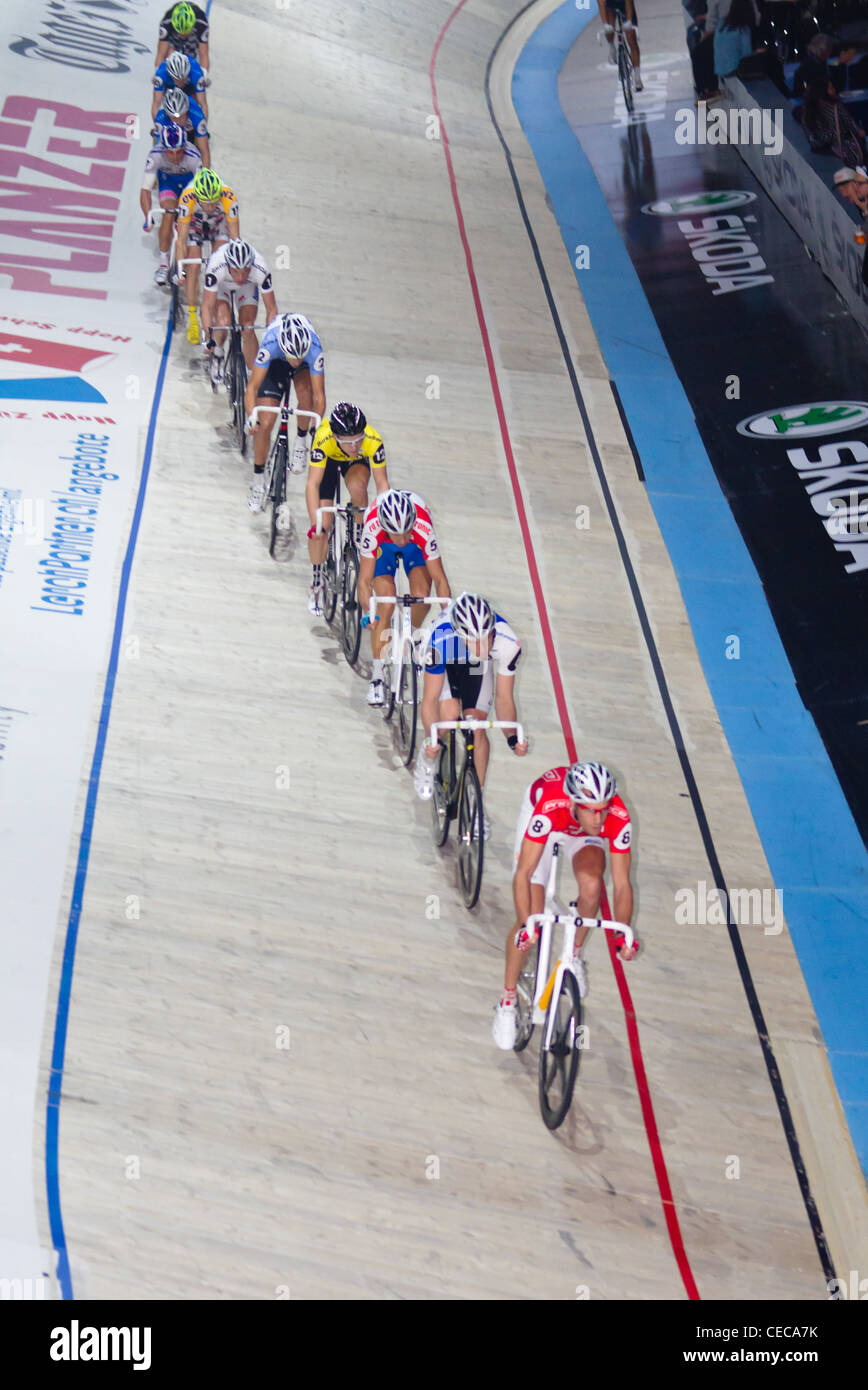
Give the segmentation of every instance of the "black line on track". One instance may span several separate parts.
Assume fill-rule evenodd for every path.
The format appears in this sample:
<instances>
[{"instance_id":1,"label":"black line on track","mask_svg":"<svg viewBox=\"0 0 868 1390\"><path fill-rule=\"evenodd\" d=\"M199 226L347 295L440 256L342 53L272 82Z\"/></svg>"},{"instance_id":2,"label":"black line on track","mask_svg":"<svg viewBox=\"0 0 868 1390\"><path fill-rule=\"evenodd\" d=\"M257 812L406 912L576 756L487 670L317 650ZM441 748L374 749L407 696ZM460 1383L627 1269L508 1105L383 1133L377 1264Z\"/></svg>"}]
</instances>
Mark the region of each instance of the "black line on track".
<instances>
[{"instance_id":1,"label":"black line on track","mask_svg":"<svg viewBox=\"0 0 868 1390\"><path fill-rule=\"evenodd\" d=\"M637 614L715 885L725 896L729 937L777 1105L792 1161L823 1272L827 1281L837 1277L807 1173L788 1101L739 932L731 910L729 895L690 759L686 749L644 603L622 529L555 301L516 173L512 155L494 111L490 89L491 70L498 51L514 24L537 2L529 0L504 27L487 61L485 77L485 95L491 121L505 156L516 197L576 401ZM616 400L621 405L613 384Z\"/></svg>"},{"instance_id":2,"label":"black line on track","mask_svg":"<svg viewBox=\"0 0 868 1390\"><path fill-rule=\"evenodd\" d=\"M640 482L645 483L646 479L639 454L628 419L625 412L615 380L611 378L609 382L621 422L632 454L638 477Z\"/></svg>"}]
</instances>

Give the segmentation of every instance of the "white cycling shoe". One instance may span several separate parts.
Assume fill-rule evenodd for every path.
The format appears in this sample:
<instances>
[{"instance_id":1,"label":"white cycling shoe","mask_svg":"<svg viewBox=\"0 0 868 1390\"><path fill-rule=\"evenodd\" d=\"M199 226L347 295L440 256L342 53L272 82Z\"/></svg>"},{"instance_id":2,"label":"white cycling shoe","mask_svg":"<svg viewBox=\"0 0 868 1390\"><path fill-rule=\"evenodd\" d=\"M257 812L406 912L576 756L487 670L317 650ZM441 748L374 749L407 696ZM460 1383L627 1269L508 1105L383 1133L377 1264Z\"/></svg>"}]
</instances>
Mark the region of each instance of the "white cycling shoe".
<instances>
[{"instance_id":1,"label":"white cycling shoe","mask_svg":"<svg viewBox=\"0 0 868 1390\"><path fill-rule=\"evenodd\" d=\"M307 603L308 611L313 615L318 617L323 615L322 600L322 589L311 586L309 590Z\"/></svg>"},{"instance_id":2,"label":"white cycling shoe","mask_svg":"<svg viewBox=\"0 0 868 1390\"><path fill-rule=\"evenodd\" d=\"M375 679L370 682L368 690L367 701L368 705L374 707L381 707L385 702L385 692L384 681L381 679Z\"/></svg>"},{"instance_id":3,"label":"white cycling shoe","mask_svg":"<svg viewBox=\"0 0 868 1390\"><path fill-rule=\"evenodd\" d=\"M580 957L574 956L572 963L572 969L576 979L579 991L580 998L584 1000L588 991L587 976L584 963Z\"/></svg>"},{"instance_id":4,"label":"white cycling shoe","mask_svg":"<svg viewBox=\"0 0 868 1390\"><path fill-rule=\"evenodd\" d=\"M304 472L308 464L308 446L307 439L297 436L289 461L289 466L290 472L296 474Z\"/></svg>"},{"instance_id":5,"label":"white cycling shoe","mask_svg":"<svg viewBox=\"0 0 868 1390\"><path fill-rule=\"evenodd\" d=\"M637 93L644 91L644 84L638 69L634 69L634 88Z\"/></svg>"},{"instance_id":6,"label":"white cycling shoe","mask_svg":"<svg viewBox=\"0 0 868 1390\"><path fill-rule=\"evenodd\" d=\"M165 286L168 282L169 273L168 266L161 264L154 273L154 280L157 286Z\"/></svg>"},{"instance_id":7,"label":"white cycling shoe","mask_svg":"<svg viewBox=\"0 0 868 1390\"><path fill-rule=\"evenodd\" d=\"M425 801L433 797L433 779L435 762L425 756L424 745L419 749L414 770L414 787L418 796Z\"/></svg>"},{"instance_id":8,"label":"white cycling shoe","mask_svg":"<svg viewBox=\"0 0 868 1390\"><path fill-rule=\"evenodd\" d=\"M256 478L252 484L248 496L248 506L251 512L256 513L262 513L265 491L263 480Z\"/></svg>"},{"instance_id":9,"label":"white cycling shoe","mask_svg":"<svg viewBox=\"0 0 868 1390\"><path fill-rule=\"evenodd\" d=\"M492 1030L493 1040L496 1046L502 1050L514 1050L517 1033L517 1009L515 1003L504 1004L501 1000L496 1006Z\"/></svg>"}]
</instances>

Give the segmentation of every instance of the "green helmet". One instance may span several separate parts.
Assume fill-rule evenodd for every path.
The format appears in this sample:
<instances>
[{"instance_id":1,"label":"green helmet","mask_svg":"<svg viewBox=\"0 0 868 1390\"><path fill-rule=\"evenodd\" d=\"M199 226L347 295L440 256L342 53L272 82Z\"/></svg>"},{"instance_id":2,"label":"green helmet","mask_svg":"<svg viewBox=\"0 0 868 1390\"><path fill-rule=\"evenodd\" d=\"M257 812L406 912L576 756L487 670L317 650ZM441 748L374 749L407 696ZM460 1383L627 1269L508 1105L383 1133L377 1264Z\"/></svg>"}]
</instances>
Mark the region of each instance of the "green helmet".
<instances>
[{"instance_id":1,"label":"green helmet","mask_svg":"<svg viewBox=\"0 0 868 1390\"><path fill-rule=\"evenodd\" d=\"M171 15L171 24L177 34L186 35L192 32L196 23L196 16L191 5L187 3L178 3L173 9Z\"/></svg>"},{"instance_id":2,"label":"green helmet","mask_svg":"<svg viewBox=\"0 0 868 1390\"><path fill-rule=\"evenodd\" d=\"M192 184L193 192L198 199L208 202L216 201L220 197L223 186L222 178L209 168L200 168L194 177Z\"/></svg>"}]
</instances>

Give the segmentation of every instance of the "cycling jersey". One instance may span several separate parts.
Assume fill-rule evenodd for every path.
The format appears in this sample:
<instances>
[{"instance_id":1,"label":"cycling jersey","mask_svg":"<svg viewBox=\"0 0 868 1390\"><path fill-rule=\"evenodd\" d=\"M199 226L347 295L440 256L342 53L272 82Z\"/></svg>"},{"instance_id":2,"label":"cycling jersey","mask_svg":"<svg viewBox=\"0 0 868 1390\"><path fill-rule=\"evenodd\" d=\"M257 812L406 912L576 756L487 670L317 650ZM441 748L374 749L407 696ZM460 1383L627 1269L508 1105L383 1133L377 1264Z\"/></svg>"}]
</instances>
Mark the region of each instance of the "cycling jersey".
<instances>
[{"instance_id":1,"label":"cycling jersey","mask_svg":"<svg viewBox=\"0 0 868 1390\"><path fill-rule=\"evenodd\" d=\"M206 291L215 290L219 299L226 299L231 292L250 302L256 302L259 290L266 292L272 291L272 279L270 269L264 260L255 252L252 264L247 272L247 279L240 287L233 279L226 258L227 246L224 245L212 254L206 266L204 286Z\"/></svg>"},{"instance_id":2,"label":"cycling jersey","mask_svg":"<svg viewBox=\"0 0 868 1390\"><path fill-rule=\"evenodd\" d=\"M274 365L289 367L287 360L280 348L278 338L278 331L280 327L280 318L273 321L266 331L255 359L256 365L270 368ZM302 366L309 368L311 375L324 375L324 357L322 345L311 323L304 316L299 315L309 332L311 339L310 347L302 360Z\"/></svg>"},{"instance_id":3,"label":"cycling jersey","mask_svg":"<svg viewBox=\"0 0 868 1390\"><path fill-rule=\"evenodd\" d=\"M229 220L237 221L239 214L237 201L233 192L230 187L224 184L221 188L221 192L218 200L220 208L214 213L208 214L209 219L218 221L222 218ZM184 192L179 202L177 216L178 225L189 224L197 212L200 218L204 216L198 198L190 186Z\"/></svg>"},{"instance_id":4,"label":"cycling jersey","mask_svg":"<svg viewBox=\"0 0 868 1390\"><path fill-rule=\"evenodd\" d=\"M188 136L192 133L196 137L208 137L209 133L203 111L199 105L194 99L190 97L188 116L181 118L172 118L163 108L159 109L154 119L157 126L166 126L172 124L179 124Z\"/></svg>"},{"instance_id":5,"label":"cycling jersey","mask_svg":"<svg viewBox=\"0 0 868 1390\"><path fill-rule=\"evenodd\" d=\"M196 94L204 91L206 87L204 72L196 58L191 56L189 60L190 64L190 74L186 83L179 88L194 100ZM159 92L179 86L167 71L166 60L157 67L153 77L153 89Z\"/></svg>"},{"instance_id":6,"label":"cycling jersey","mask_svg":"<svg viewBox=\"0 0 868 1390\"><path fill-rule=\"evenodd\" d=\"M430 631L423 651L422 664L427 674L442 675L442 683L437 699L441 701L452 698L459 699L462 710L478 709L485 711L490 710L495 690L495 675L514 678L521 652L520 644L512 628L500 615L495 614L495 631L487 658L475 658L469 652L463 640L453 627L448 612Z\"/></svg>"},{"instance_id":7,"label":"cycling jersey","mask_svg":"<svg viewBox=\"0 0 868 1390\"><path fill-rule=\"evenodd\" d=\"M171 22L174 5L167 10L160 23L159 32L159 40L169 42L174 49L192 57L198 54L199 45L209 41L209 23L205 12L198 6L194 4L192 8L196 17L196 22L192 31L184 35L178 34Z\"/></svg>"},{"instance_id":8,"label":"cycling jersey","mask_svg":"<svg viewBox=\"0 0 868 1390\"><path fill-rule=\"evenodd\" d=\"M409 542L403 547L391 542L379 523L376 500L369 505L364 515L360 552L362 557L372 556L379 561L374 573L388 573L387 568L379 569L379 562L383 560L392 564L404 551L409 552L408 558L416 553L422 557L416 563L424 563L430 559L439 558L439 548L431 514L418 494L410 493L418 516ZM394 566L390 572L394 575Z\"/></svg>"},{"instance_id":9,"label":"cycling jersey","mask_svg":"<svg viewBox=\"0 0 868 1390\"><path fill-rule=\"evenodd\" d=\"M346 454L337 442L333 434L328 420L324 420L316 431L311 448L310 459L311 466L323 469L332 461L339 465L349 467L356 463L364 463L374 469L386 466L386 459L383 441L378 432L367 426L364 431L364 437L359 455L353 456Z\"/></svg>"},{"instance_id":10,"label":"cycling jersey","mask_svg":"<svg viewBox=\"0 0 868 1390\"><path fill-rule=\"evenodd\" d=\"M571 799L563 783L569 767L564 766L551 769L533 783L529 791L531 813L526 825L524 838L536 843L545 843L552 834L579 839L583 838L595 843L605 841L613 854L629 853L631 842L631 825L629 813L620 797L616 795L611 801L608 813L597 835L589 836L570 812Z\"/></svg>"},{"instance_id":11,"label":"cycling jersey","mask_svg":"<svg viewBox=\"0 0 868 1390\"><path fill-rule=\"evenodd\" d=\"M184 157L179 161L173 161L168 158L168 152L160 145L154 146L147 156L142 185L142 189L149 190L157 183L161 195L170 189L179 192L183 191L202 165L201 156L194 145L187 143L184 149Z\"/></svg>"}]
</instances>

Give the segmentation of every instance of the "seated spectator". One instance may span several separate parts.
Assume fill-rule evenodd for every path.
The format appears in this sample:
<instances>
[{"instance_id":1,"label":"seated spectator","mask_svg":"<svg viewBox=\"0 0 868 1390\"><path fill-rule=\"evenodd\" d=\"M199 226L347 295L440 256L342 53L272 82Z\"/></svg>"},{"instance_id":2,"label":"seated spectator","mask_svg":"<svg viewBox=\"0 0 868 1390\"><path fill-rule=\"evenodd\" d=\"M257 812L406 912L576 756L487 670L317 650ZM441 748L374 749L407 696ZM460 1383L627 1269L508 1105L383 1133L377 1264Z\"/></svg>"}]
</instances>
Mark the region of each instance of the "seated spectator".
<instances>
[{"instance_id":1,"label":"seated spectator","mask_svg":"<svg viewBox=\"0 0 868 1390\"><path fill-rule=\"evenodd\" d=\"M832 82L826 76L811 81L806 90L804 102L800 112L802 125L812 150L816 152L832 152L848 167L864 165L867 159L863 132L843 106Z\"/></svg>"},{"instance_id":2,"label":"seated spectator","mask_svg":"<svg viewBox=\"0 0 868 1390\"><path fill-rule=\"evenodd\" d=\"M855 168L845 167L837 171L834 176L834 182L837 192L847 201L856 207L864 217L868 216L868 174L864 168Z\"/></svg>"},{"instance_id":3,"label":"seated spectator","mask_svg":"<svg viewBox=\"0 0 868 1390\"><path fill-rule=\"evenodd\" d=\"M731 0L726 16L718 22L714 30L714 68L718 78L734 73L742 59L754 52L753 29L759 25L759 13L753 0ZM709 19L714 1L709 0Z\"/></svg>"},{"instance_id":4,"label":"seated spectator","mask_svg":"<svg viewBox=\"0 0 868 1390\"><path fill-rule=\"evenodd\" d=\"M798 97L803 96L810 82L821 79L828 80L830 75L827 63L835 48L835 40L831 35L822 33L815 36L808 44L805 51L805 58L796 71L793 80L793 96Z\"/></svg>"}]
</instances>

